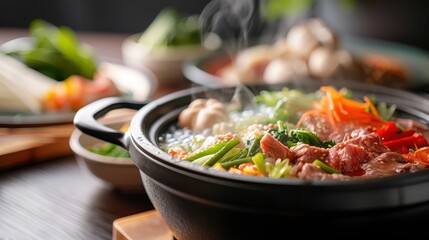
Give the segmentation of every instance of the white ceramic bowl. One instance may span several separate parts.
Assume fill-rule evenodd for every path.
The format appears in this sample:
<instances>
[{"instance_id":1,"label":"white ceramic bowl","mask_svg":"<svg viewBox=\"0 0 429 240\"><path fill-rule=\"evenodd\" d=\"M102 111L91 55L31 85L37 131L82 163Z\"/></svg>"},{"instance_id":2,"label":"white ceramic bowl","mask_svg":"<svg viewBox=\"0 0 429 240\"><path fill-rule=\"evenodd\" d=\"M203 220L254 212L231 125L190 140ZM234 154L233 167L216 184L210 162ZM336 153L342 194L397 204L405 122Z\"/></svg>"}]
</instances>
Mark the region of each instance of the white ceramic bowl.
<instances>
[{"instance_id":1,"label":"white ceramic bowl","mask_svg":"<svg viewBox=\"0 0 429 240\"><path fill-rule=\"evenodd\" d=\"M77 129L75 129L71 135L69 142L71 148L74 153L77 162L84 174L88 174L89 176L106 184L107 187L124 192L143 192L144 190L140 173L138 169L130 158L125 158L105 156L90 151L86 148L99 143L103 143L103 141L85 134ZM105 124L112 128L119 129L124 123L124 121L117 121L114 123Z\"/></svg>"},{"instance_id":2,"label":"white ceramic bowl","mask_svg":"<svg viewBox=\"0 0 429 240\"><path fill-rule=\"evenodd\" d=\"M144 69L146 68L152 71L155 75L160 85L174 85L186 82L187 80L182 72L183 64L189 60L207 52L208 50L200 45L193 45L165 48L150 48L142 44L137 42L137 40L140 34L134 34L124 40L122 47L122 57L125 64L138 69Z\"/></svg>"}]
</instances>

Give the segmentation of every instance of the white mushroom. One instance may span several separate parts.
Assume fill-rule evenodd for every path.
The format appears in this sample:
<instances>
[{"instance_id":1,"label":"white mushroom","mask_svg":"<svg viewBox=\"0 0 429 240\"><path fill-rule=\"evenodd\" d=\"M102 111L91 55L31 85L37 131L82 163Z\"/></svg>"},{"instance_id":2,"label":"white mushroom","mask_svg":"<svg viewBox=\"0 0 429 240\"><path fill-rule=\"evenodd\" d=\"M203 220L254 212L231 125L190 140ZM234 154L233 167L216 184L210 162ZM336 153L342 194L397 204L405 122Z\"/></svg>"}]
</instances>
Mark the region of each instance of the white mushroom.
<instances>
[{"instance_id":1,"label":"white mushroom","mask_svg":"<svg viewBox=\"0 0 429 240\"><path fill-rule=\"evenodd\" d=\"M326 78L332 76L338 68L339 66L339 60L336 54L337 51L332 49L323 47L319 47L312 52L309 58L308 63L309 69L311 74L314 76Z\"/></svg>"},{"instance_id":2,"label":"white mushroom","mask_svg":"<svg viewBox=\"0 0 429 240\"><path fill-rule=\"evenodd\" d=\"M223 69L218 74L229 83L251 83L258 79L258 78L268 62L272 59L275 53L270 45L261 44L256 46L250 47L239 52L234 60L233 64Z\"/></svg>"},{"instance_id":3,"label":"white mushroom","mask_svg":"<svg viewBox=\"0 0 429 240\"><path fill-rule=\"evenodd\" d=\"M338 48L339 46L338 36L336 34L325 22L320 19L308 19L307 24L309 29L312 33L323 46L331 48Z\"/></svg>"},{"instance_id":4,"label":"white mushroom","mask_svg":"<svg viewBox=\"0 0 429 240\"><path fill-rule=\"evenodd\" d=\"M184 110L183 110L179 116L179 126L183 128L188 128L194 131L198 132L211 127L217 123L222 122L227 120L228 118L225 106L219 101L215 99L196 99Z\"/></svg>"},{"instance_id":5,"label":"white mushroom","mask_svg":"<svg viewBox=\"0 0 429 240\"><path fill-rule=\"evenodd\" d=\"M331 48L337 48L338 46L337 36L325 23L318 19L308 19L290 29L284 41L288 48L291 54L296 57L307 59L313 50L319 46L323 46Z\"/></svg>"},{"instance_id":6,"label":"white mushroom","mask_svg":"<svg viewBox=\"0 0 429 240\"><path fill-rule=\"evenodd\" d=\"M266 68L264 72L263 77L264 82L271 83L277 83L288 82L292 80L300 78L308 75L308 71L306 63L300 59L295 59L277 58L269 63Z\"/></svg>"},{"instance_id":7,"label":"white mushroom","mask_svg":"<svg viewBox=\"0 0 429 240\"><path fill-rule=\"evenodd\" d=\"M238 54L235 60L235 65L241 69L250 70L255 68L262 64L266 64L267 62L271 60L274 53L272 48L270 45L260 44L262 45L257 45L243 50L239 53Z\"/></svg>"},{"instance_id":8,"label":"white mushroom","mask_svg":"<svg viewBox=\"0 0 429 240\"><path fill-rule=\"evenodd\" d=\"M356 79L360 77L362 73L361 72L358 65L353 57L351 53L345 50L340 50L329 48L323 47L319 47L312 52L309 58L308 65L309 70L312 76L326 78L331 78L346 77L349 79Z\"/></svg>"},{"instance_id":9,"label":"white mushroom","mask_svg":"<svg viewBox=\"0 0 429 240\"><path fill-rule=\"evenodd\" d=\"M254 82L257 77L256 72L251 69L243 69L237 66L233 65L224 68L219 71L219 75L227 85L235 85L239 83L249 83Z\"/></svg>"}]
</instances>

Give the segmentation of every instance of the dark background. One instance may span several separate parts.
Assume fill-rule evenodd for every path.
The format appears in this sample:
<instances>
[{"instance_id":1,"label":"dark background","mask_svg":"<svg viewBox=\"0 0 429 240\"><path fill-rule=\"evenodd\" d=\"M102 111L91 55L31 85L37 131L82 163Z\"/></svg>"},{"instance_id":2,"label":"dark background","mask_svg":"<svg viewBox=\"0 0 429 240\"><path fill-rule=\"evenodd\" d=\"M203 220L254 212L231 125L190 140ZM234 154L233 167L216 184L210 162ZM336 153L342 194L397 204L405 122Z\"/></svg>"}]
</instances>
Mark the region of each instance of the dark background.
<instances>
[{"instance_id":1,"label":"dark background","mask_svg":"<svg viewBox=\"0 0 429 240\"><path fill-rule=\"evenodd\" d=\"M170 6L188 14L200 13L211 0L37 0L1 0L0 27L15 28L27 28L32 19L41 18L51 22L56 25L66 25L77 31L114 32L121 33L135 33L143 31L163 8ZM311 16L321 17L331 25L339 34L349 34L382 39L406 44L421 48L429 51L429 1L413 0L404 1L378 0L347 0L352 3L347 6L344 5L345 0L318 0L310 11L298 14L298 17L284 16L286 25L277 26L284 32L292 23L300 18ZM226 2L238 4L248 1L252 1L256 5L263 0L215 0L219 2ZM261 30L259 23L253 22L252 34L260 34Z\"/></svg>"},{"instance_id":2,"label":"dark background","mask_svg":"<svg viewBox=\"0 0 429 240\"><path fill-rule=\"evenodd\" d=\"M163 8L170 6L188 14L200 13L210 0L2 0L0 6L0 27L12 27L27 28L32 20L36 18L41 18L50 22L56 25L63 25L68 26L77 31L115 32L120 33L135 33L143 31Z\"/></svg>"}]
</instances>

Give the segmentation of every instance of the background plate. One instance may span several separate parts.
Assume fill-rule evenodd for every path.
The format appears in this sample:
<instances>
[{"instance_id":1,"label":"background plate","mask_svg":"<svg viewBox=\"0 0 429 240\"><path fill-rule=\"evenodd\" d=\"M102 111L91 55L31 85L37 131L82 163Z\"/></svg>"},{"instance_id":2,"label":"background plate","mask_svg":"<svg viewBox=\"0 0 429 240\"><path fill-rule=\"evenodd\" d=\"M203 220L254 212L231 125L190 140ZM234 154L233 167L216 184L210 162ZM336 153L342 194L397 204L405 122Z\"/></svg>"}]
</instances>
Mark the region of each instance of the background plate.
<instances>
[{"instance_id":1,"label":"background plate","mask_svg":"<svg viewBox=\"0 0 429 240\"><path fill-rule=\"evenodd\" d=\"M362 56L366 54L375 54L380 55L394 59L401 63L406 67L410 74L409 84L408 88L413 89L418 89L422 87L429 88L429 52L410 46L391 42L366 38L360 38L348 36L344 36L342 39L342 44L341 48L348 50L356 56ZM218 77L214 73L218 67L228 64L231 60L231 58L225 50L221 50L190 61L185 64L183 70L184 74L188 79L197 84L212 87L227 85Z\"/></svg>"},{"instance_id":2,"label":"background plate","mask_svg":"<svg viewBox=\"0 0 429 240\"><path fill-rule=\"evenodd\" d=\"M110 76L117 87L122 94L123 97L127 97L142 101L152 96L156 89L157 85L156 79L152 72L144 70L138 70L122 65L120 59L104 58L100 58L103 65L99 66L105 66L104 70ZM46 113L38 114L22 112L0 112L0 127L26 127L41 126L61 124L68 123L72 123L75 113L76 112ZM135 77L130 77L131 75Z\"/></svg>"}]
</instances>

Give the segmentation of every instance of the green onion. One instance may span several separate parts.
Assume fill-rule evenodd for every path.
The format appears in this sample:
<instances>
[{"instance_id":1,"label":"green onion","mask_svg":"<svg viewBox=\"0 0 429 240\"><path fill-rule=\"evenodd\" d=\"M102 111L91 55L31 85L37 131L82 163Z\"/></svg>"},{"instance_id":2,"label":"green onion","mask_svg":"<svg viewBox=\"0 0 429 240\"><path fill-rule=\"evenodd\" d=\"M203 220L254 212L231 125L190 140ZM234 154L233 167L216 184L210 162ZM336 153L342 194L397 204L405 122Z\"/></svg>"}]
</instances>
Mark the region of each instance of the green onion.
<instances>
[{"instance_id":1,"label":"green onion","mask_svg":"<svg viewBox=\"0 0 429 240\"><path fill-rule=\"evenodd\" d=\"M259 152L261 151L260 146L260 142L263 136L264 135L260 135L253 139L249 141L248 140L247 146L248 144L248 149L249 149L247 153L247 157L249 157L253 156Z\"/></svg>"},{"instance_id":2,"label":"green onion","mask_svg":"<svg viewBox=\"0 0 429 240\"><path fill-rule=\"evenodd\" d=\"M281 161L279 160L278 159L275 163L275 165L271 170L268 175L269 177L274 178L288 177L290 173L292 166L289 165L289 159L286 159Z\"/></svg>"},{"instance_id":3,"label":"green onion","mask_svg":"<svg viewBox=\"0 0 429 240\"><path fill-rule=\"evenodd\" d=\"M220 164L223 168L227 169L234 166L237 166L243 163L247 163L252 161L252 157L245 157L247 158L243 158L227 162L220 163Z\"/></svg>"},{"instance_id":4,"label":"green onion","mask_svg":"<svg viewBox=\"0 0 429 240\"><path fill-rule=\"evenodd\" d=\"M252 160L254 164L255 164L257 168L263 175L267 175L267 172L265 168L265 162L264 155L261 153L257 153L256 155L252 157Z\"/></svg>"},{"instance_id":5,"label":"green onion","mask_svg":"<svg viewBox=\"0 0 429 240\"><path fill-rule=\"evenodd\" d=\"M239 154L234 158L229 160L234 160L242 158L249 157L248 155L249 153L249 149L247 148L245 148L241 150L240 154Z\"/></svg>"},{"instance_id":6,"label":"green onion","mask_svg":"<svg viewBox=\"0 0 429 240\"><path fill-rule=\"evenodd\" d=\"M205 166L212 166L217 162L228 152L234 147L240 143L239 139L238 138L234 138L230 140L217 152L207 161L202 165Z\"/></svg>"},{"instance_id":7,"label":"green onion","mask_svg":"<svg viewBox=\"0 0 429 240\"><path fill-rule=\"evenodd\" d=\"M194 164L200 165L203 166L205 162L206 162L213 156L215 155L213 154L209 154L211 155L207 155L197 159L191 162Z\"/></svg>"},{"instance_id":8,"label":"green onion","mask_svg":"<svg viewBox=\"0 0 429 240\"><path fill-rule=\"evenodd\" d=\"M242 155L243 149L239 148L233 148L225 154L218 162L225 162L233 160L240 158L241 158L240 156Z\"/></svg>"},{"instance_id":9,"label":"green onion","mask_svg":"<svg viewBox=\"0 0 429 240\"><path fill-rule=\"evenodd\" d=\"M213 154L221 150L228 142L228 141L224 140L226 141L222 141L211 146L210 147L195 153L191 155L184 159L192 161L207 155Z\"/></svg>"},{"instance_id":10,"label":"green onion","mask_svg":"<svg viewBox=\"0 0 429 240\"><path fill-rule=\"evenodd\" d=\"M326 172L329 173L333 174L334 173L338 173L338 171L337 171L328 165L321 161L316 159L316 160L313 161L313 164L319 167Z\"/></svg>"}]
</instances>

